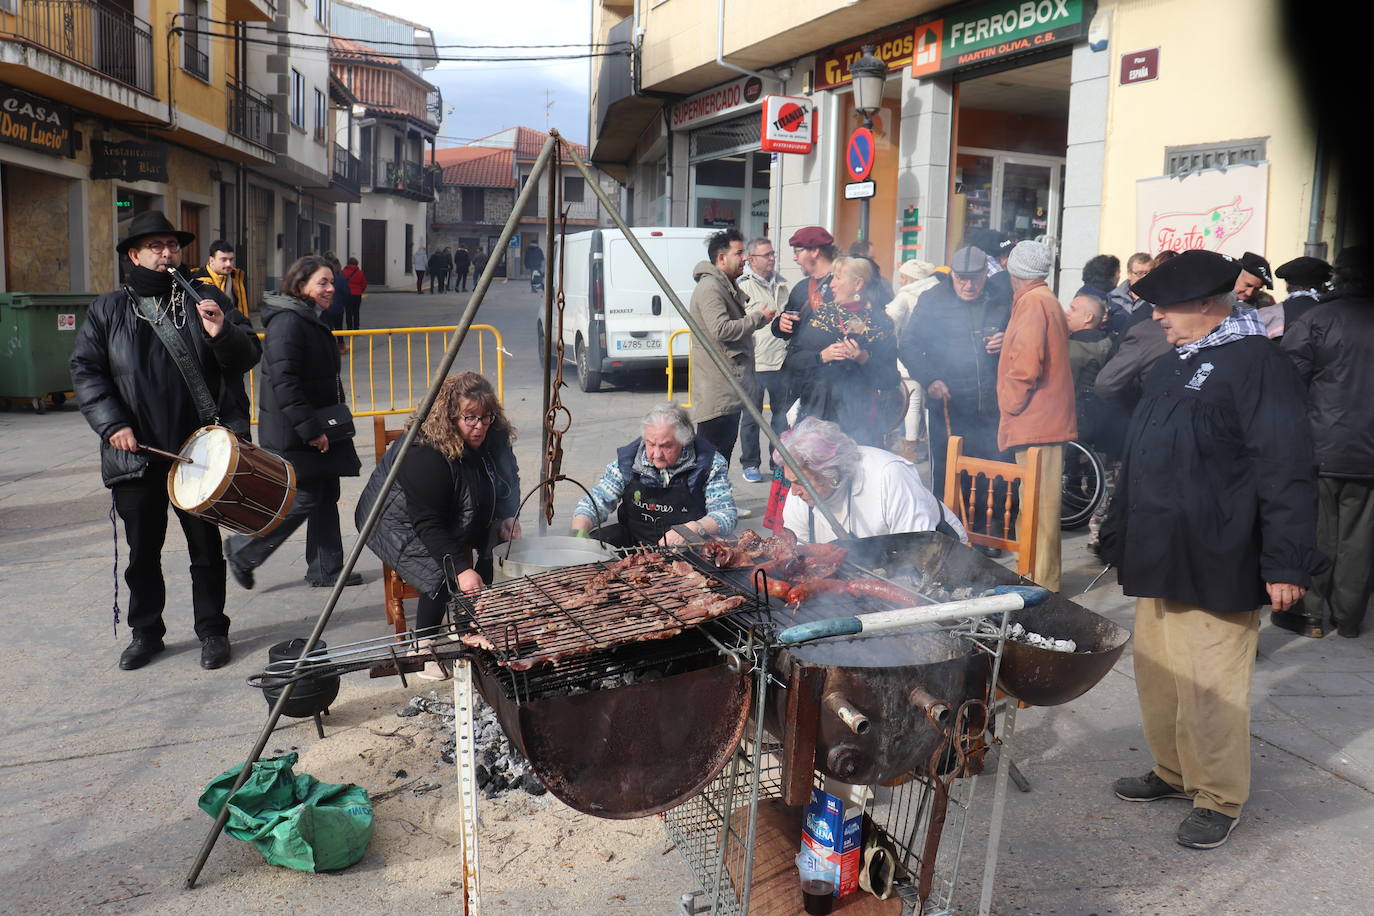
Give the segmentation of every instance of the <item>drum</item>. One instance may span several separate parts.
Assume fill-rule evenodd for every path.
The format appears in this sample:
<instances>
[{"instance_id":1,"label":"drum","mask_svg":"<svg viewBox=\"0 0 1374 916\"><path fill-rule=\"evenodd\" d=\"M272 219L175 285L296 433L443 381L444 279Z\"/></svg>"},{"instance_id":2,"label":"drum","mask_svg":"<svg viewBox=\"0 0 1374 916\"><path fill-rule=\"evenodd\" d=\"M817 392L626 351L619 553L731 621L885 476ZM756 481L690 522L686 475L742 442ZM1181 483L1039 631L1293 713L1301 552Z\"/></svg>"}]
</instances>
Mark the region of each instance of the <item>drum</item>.
<instances>
[{"instance_id":1,"label":"drum","mask_svg":"<svg viewBox=\"0 0 1374 916\"><path fill-rule=\"evenodd\" d=\"M276 528L293 504L296 490L294 469L290 463L273 453L240 439L229 429L213 425L199 428L184 443L178 454L192 463L176 462L169 472L167 485L170 500L176 507L230 530L259 538Z\"/></svg>"}]
</instances>

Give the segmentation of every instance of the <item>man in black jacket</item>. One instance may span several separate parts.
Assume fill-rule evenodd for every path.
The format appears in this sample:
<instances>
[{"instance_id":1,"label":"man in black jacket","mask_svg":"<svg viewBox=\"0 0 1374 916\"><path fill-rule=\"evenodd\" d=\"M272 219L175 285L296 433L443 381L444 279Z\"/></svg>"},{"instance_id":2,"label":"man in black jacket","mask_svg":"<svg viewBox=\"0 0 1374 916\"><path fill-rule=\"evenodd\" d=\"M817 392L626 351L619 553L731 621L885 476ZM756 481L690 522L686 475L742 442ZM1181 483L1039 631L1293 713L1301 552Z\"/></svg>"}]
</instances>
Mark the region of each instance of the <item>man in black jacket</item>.
<instances>
[{"instance_id":1,"label":"man in black jacket","mask_svg":"<svg viewBox=\"0 0 1374 916\"><path fill-rule=\"evenodd\" d=\"M1194 808L1176 831L1179 844L1193 848L1212 848L1225 843L1250 791L1249 695L1256 653L1260 605L1267 602L1280 612L1294 606L1324 562L1316 547L1316 486L1311 438L1306 429L1301 385L1291 363L1267 340L1253 310L1235 306L1232 290L1241 265L1224 255L1198 250L1183 253L1132 285L1133 292L1150 302L1172 348L1151 369L1128 432L1118 488L1100 537L1103 556L1116 567L1123 592L1136 598L1134 666L1144 732L1156 765L1145 776L1117 779L1113 791L1125 801L1148 802L1168 798L1191 799Z\"/></svg>"},{"instance_id":2,"label":"man in black jacket","mask_svg":"<svg viewBox=\"0 0 1374 916\"><path fill-rule=\"evenodd\" d=\"M949 434L964 436L964 454L993 460L1004 457L997 447L997 432L1000 415L996 387L1001 344L1010 313L1010 301L993 301L987 290L987 256L980 248L966 247L956 251L952 259L952 282L942 282L922 294L901 338L898 354L910 377L927 389L931 414L930 435L934 474L932 492L944 494L944 473Z\"/></svg>"},{"instance_id":3,"label":"man in black jacket","mask_svg":"<svg viewBox=\"0 0 1374 916\"><path fill-rule=\"evenodd\" d=\"M469 271L471 266L471 257L466 248L461 246L453 253L454 263L454 286L457 291L466 291Z\"/></svg>"},{"instance_id":4,"label":"man in black jacket","mask_svg":"<svg viewBox=\"0 0 1374 916\"><path fill-rule=\"evenodd\" d=\"M1374 277L1369 276L1365 248L1343 250L1335 262L1336 294L1311 308L1287 328L1280 347L1294 363L1308 391L1307 411L1314 437L1318 464L1318 547L1334 560L1331 570L1314 578L1313 586L1293 612L1274 611L1270 618L1274 624L1307 636L1321 637L1330 625L1343 637L1359 636L1374 581Z\"/></svg>"},{"instance_id":5,"label":"man in black jacket","mask_svg":"<svg viewBox=\"0 0 1374 916\"><path fill-rule=\"evenodd\" d=\"M261 350L247 318L209 287L197 287L206 297L197 302L184 302L168 271L180 265L181 249L195 239L193 234L176 230L161 212L149 211L134 217L129 235L116 249L131 262L128 285L95 299L77 337L70 364L75 392L85 418L101 439L101 473L124 525L129 554L125 577L130 593L127 618L134 636L118 662L123 670L139 669L163 650L165 585L161 569L161 552L167 528L167 460L141 448L145 446L175 453L194 430L215 419L232 428L247 423L247 416L236 416L237 402L224 393L258 362ZM201 664L207 668L219 668L229 659L229 620L224 613L226 570L217 526L176 509L189 550L195 632L202 643ZM194 367L187 379L154 325L171 328Z\"/></svg>"}]
</instances>

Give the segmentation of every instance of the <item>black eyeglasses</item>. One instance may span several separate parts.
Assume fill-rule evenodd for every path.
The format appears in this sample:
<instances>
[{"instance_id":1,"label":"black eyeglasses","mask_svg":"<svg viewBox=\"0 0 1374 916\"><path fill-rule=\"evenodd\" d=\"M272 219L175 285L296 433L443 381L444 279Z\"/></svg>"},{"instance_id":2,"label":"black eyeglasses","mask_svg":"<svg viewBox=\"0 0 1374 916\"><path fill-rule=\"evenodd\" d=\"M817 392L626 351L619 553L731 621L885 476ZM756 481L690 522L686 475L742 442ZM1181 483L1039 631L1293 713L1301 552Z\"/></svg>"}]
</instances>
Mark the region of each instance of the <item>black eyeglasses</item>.
<instances>
[{"instance_id":1,"label":"black eyeglasses","mask_svg":"<svg viewBox=\"0 0 1374 916\"><path fill-rule=\"evenodd\" d=\"M472 427L492 424L496 418L495 414L489 413L481 416L472 416L464 415L459 418L463 424Z\"/></svg>"}]
</instances>

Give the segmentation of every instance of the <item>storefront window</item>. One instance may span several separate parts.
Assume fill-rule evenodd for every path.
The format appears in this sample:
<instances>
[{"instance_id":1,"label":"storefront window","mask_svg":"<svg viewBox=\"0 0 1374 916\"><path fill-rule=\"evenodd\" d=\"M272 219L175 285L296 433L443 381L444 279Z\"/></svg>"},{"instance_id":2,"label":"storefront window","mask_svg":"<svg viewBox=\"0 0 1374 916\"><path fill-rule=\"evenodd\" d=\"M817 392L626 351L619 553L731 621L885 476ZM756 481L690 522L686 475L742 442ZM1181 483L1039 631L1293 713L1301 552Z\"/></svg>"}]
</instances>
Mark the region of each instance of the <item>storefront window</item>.
<instances>
[{"instance_id":1,"label":"storefront window","mask_svg":"<svg viewBox=\"0 0 1374 916\"><path fill-rule=\"evenodd\" d=\"M771 157L758 151L760 132L760 121L757 113L692 131L689 156L692 162L692 225L716 228L737 228L747 237L761 236L766 230L771 180Z\"/></svg>"}]
</instances>

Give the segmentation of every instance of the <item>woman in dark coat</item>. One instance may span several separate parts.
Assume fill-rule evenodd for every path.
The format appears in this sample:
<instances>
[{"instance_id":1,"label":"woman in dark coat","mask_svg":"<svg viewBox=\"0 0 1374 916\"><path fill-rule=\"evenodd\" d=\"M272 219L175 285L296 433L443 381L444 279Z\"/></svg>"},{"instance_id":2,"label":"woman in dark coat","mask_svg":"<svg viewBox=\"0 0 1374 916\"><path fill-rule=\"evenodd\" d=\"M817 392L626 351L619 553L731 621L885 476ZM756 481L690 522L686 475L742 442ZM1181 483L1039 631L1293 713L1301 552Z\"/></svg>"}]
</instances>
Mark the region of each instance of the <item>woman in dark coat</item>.
<instances>
[{"instance_id":1,"label":"woman in dark coat","mask_svg":"<svg viewBox=\"0 0 1374 916\"><path fill-rule=\"evenodd\" d=\"M451 591L475 592L492 581L491 545L520 537L517 515L520 497L518 471L511 444L515 434L489 381L476 372L465 372L445 380L429 414L403 462L380 519L367 543L371 550L421 592L416 611L416 629L423 634L441 624ZM379 495L383 481L393 466L402 440L398 439L379 463L362 494L354 518L360 528ZM431 662L420 676L434 678L444 676L438 665Z\"/></svg>"},{"instance_id":2,"label":"woman in dark coat","mask_svg":"<svg viewBox=\"0 0 1374 916\"><path fill-rule=\"evenodd\" d=\"M793 380L800 401L797 419L813 416L836 423L859 444L885 448L885 437L900 417L905 406L897 366L896 334L893 322L880 307L874 308L867 293L874 283L875 270L867 260L841 257L834 262L830 287L834 299L813 309L809 306L794 320L785 312L774 321L775 334L790 340L783 368Z\"/></svg>"},{"instance_id":3,"label":"woman in dark coat","mask_svg":"<svg viewBox=\"0 0 1374 916\"><path fill-rule=\"evenodd\" d=\"M358 475L361 466L351 438L329 439L317 410L343 402L339 354L332 332L321 317L334 295L334 270L324 258L307 255L289 266L277 293L265 296L260 315L266 330L261 365L259 434L262 446L291 462L297 474L296 500L281 524L265 537L230 536L224 543L231 574L242 587L253 588L253 572L303 523L307 523L306 539L307 581L314 587L333 586L344 564L337 503L340 496L340 477ZM354 572L344 584L361 585L362 576Z\"/></svg>"}]
</instances>

